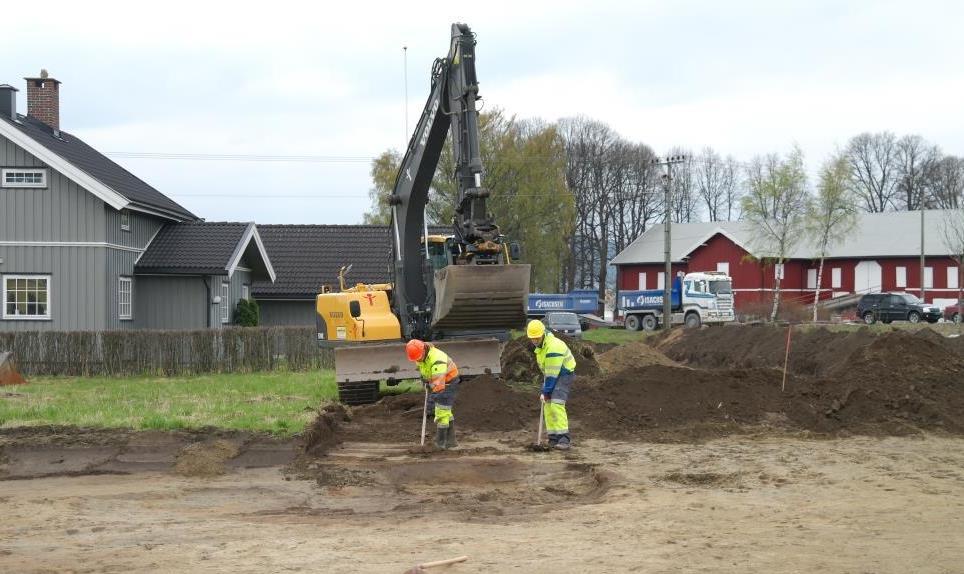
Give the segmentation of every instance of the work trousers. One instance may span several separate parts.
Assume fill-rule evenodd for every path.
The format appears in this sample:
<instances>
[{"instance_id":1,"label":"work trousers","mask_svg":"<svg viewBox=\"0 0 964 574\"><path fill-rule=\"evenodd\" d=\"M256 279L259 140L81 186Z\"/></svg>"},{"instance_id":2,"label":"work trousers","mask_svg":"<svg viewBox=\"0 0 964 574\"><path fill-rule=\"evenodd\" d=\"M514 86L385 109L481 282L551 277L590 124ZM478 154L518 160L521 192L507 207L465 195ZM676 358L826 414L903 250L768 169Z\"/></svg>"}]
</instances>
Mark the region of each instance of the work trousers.
<instances>
[{"instance_id":1,"label":"work trousers","mask_svg":"<svg viewBox=\"0 0 964 574\"><path fill-rule=\"evenodd\" d=\"M543 410L547 432L550 443L569 442L570 435L566 405L575 377L574 373L568 373L562 375L558 378L550 400L543 405Z\"/></svg>"},{"instance_id":2,"label":"work trousers","mask_svg":"<svg viewBox=\"0 0 964 574\"><path fill-rule=\"evenodd\" d=\"M438 428L448 428L454 419L453 408L458 388L461 381L460 377L457 377L447 383L444 390L439 393L430 392L429 397L429 403L433 410L434 416L434 420Z\"/></svg>"}]
</instances>

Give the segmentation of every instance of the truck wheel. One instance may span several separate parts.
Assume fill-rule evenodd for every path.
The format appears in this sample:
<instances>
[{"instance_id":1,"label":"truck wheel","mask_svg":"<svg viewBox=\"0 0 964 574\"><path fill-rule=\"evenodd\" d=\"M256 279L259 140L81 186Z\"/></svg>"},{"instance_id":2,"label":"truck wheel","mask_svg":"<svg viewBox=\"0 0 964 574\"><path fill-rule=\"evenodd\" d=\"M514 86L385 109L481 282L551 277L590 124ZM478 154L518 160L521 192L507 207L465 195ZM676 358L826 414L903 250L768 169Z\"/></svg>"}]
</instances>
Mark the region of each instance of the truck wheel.
<instances>
[{"instance_id":1,"label":"truck wheel","mask_svg":"<svg viewBox=\"0 0 964 574\"><path fill-rule=\"evenodd\" d=\"M625 321L625 326L627 330L635 331L639 331L641 327L641 323L640 318L636 315L628 315Z\"/></svg>"},{"instance_id":2,"label":"truck wheel","mask_svg":"<svg viewBox=\"0 0 964 574\"><path fill-rule=\"evenodd\" d=\"M360 382L353 382L337 383L338 391L339 401L350 406L367 404L377 402L379 395L379 381L362 381Z\"/></svg>"},{"instance_id":3,"label":"truck wheel","mask_svg":"<svg viewBox=\"0 0 964 574\"><path fill-rule=\"evenodd\" d=\"M643 330L648 332L655 331L658 325L656 318L652 315L646 315L642 320L642 326Z\"/></svg>"},{"instance_id":4,"label":"truck wheel","mask_svg":"<svg viewBox=\"0 0 964 574\"><path fill-rule=\"evenodd\" d=\"M961 322L962 318L960 313L954 313L952 317L952 322L956 324L962 323Z\"/></svg>"},{"instance_id":5,"label":"truck wheel","mask_svg":"<svg viewBox=\"0 0 964 574\"><path fill-rule=\"evenodd\" d=\"M865 324L870 325L874 324L876 321L876 319L873 312L868 311L863 314L862 318Z\"/></svg>"},{"instance_id":6,"label":"truck wheel","mask_svg":"<svg viewBox=\"0 0 964 574\"><path fill-rule=\"evenodd\" d=\"M921 315L915 311L911 311L908 315L908 321L912 323L919 323L921 320Z\"/></svg>"},{"instance_id":7,"label":"truck wheel","mask_svg":"<svg viewBox=\"0 0 964 574\"><path fill-rule=\"evenodd\" d=\"M701 319L698 313L692 312L685 316L684 321L684 328L692 329L701 327Z\"/></svg>"}]
</instances>

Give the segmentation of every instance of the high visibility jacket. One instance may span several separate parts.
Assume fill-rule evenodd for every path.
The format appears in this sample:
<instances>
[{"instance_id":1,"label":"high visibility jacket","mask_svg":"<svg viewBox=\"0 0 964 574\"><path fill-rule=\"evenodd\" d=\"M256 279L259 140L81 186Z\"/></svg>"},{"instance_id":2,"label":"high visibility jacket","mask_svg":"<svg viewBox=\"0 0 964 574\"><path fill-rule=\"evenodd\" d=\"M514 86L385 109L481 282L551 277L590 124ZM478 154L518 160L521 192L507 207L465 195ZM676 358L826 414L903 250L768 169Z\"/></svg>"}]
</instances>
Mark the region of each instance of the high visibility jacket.
<instances>
[{"instance_id":1,"label":"high visibility jacket","mask_svg":"<svg viewBox=\"0 0 964 574\"><path fill-rule=\"evenodd\" d=\"M576 366L576 361L567 345L561 340L557 338L550 332L546 332L543 338L542 344L535 349L535 354L538 365L544 376L543 393L551 394L559 377L566 374L574 373Z\"/></svg>"},{"instance_id":2,"label":"high visibility jacket","mask_svg":"<svg viewBox=\"0 0 964 574\"><path fill-rule=\"evenodd\" d=\"M432 388L433 392L440 392L444 389L446 384L459 376L459 372L455 362L442 351L434 346L430 346L423 360L416 363L423 379L429 383Z\"/></svg>"}]
</instances>

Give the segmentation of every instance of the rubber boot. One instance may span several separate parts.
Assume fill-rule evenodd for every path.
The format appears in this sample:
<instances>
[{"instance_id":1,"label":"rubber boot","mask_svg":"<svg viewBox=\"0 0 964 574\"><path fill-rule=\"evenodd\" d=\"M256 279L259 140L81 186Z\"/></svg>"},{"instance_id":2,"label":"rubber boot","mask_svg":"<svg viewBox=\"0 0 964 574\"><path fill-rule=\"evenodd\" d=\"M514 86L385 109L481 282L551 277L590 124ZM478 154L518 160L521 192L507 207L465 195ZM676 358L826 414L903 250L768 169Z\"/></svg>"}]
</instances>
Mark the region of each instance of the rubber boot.
<instances>
[{"instance_id":1,"label":"rubber boot","mask_svg":"<svg viewBox=\"0 0 964 574\"><path fill-rule=\"evenodd\" d=\"M561 435L556 443L552 447L558 450L569 450L571 447L570 437L567 435Z\"/></svg>"},{"instance_id":2,"label":"rubber boot","mask_svg":"<svg viewBox=\"0 0 964 574\"><path fill-rule=\"evenodd\" d=\"M444 428L438 427L436 433L435 444L436 448L443 449L447 448L447 438L448 428Z\"/></svg>"},{"instance_id":3,"label":"rubber boot","mask_svg":"<svg viewBox=\"0 0 964 574\"><path fill-rule=\"evenodd\" d=\"M456 437L456 433L454 424L454 420L451 421L447 430L446 437L446 448L450 449L458 447L458 443Z\"/></svg>"}]
</instances>

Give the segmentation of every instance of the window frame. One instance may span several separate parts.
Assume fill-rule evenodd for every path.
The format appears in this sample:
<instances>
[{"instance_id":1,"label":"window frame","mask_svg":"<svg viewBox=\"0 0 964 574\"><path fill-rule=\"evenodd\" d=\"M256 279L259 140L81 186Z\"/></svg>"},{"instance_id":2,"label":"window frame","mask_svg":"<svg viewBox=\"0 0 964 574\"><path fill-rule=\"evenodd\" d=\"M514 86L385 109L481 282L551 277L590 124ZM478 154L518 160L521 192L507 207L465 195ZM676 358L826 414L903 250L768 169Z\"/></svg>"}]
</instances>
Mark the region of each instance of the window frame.
<instances>
[{"instance_id":1,"label":"window frame","mask_svg":"<svg viewBox=\"0 0 964 574\"><path fill-rule=\"evenodd\" d=\"M907 266L895 266L895 288L907 288Z\"/></svg>"},{"instance_id":2,"label":"window frame","mask_svg":"<svg viewBox=\"0 0 964 574\"><path fill-rule=\"evenodd\" d=\"M46 189L48 186L48 174L46 168L4 168L0 170L0 187L14 189L18 188L41 189ZM38 173L41 175L41 183L7 183L7 175L11 172Z\"/></svg>"},{"instance_id":3,"label":"window frame","mask_svg":"<svg viewBox=\"0 0 964 574\"><path fill-rule=\"evenodd\" d=\"M730 276L730 270L729 261L716 262L716 271L725 273L728 276Z\"/></svg>"},{"instance_id":4,"label":"window frame","mask_svg":"<svg viewBox=\"0 0 964 574\"><path fill-rule=\"evenodd\" d=\"M949 266L947 269L947 289L959 289L959 266Z\"/></svg>"},{"instance_id":5,"label":"window frame","mask_svg":"<svg viewBox=\"0 0 964 574\"><path fill-rule=\"evenodd\" d=\"M12 274L0 274L0 292L2 292L2 319L14 321L49 321L53 320L52 311L52 275L48 274ZM12 279L16 280L21 279L32 280L42 279L46 281L46 292L47 296L46 305L46 315L19 315L7 313L7 279Z\"/></svg>"},{"instance_id":6,"label":"window frame","mask_svg":"<svg viewBox=\"0 0 964 574\"><path fill-rule=\"evenodd\" d=\"M934 272L934 267L930 266L924 266L924 289L935 289Z\"/></svg>"},{"instance_id":7,"label":"window frame","mask_svg":"<svg viewBox=\"0 0 964 574\"><path fill-rule=\"evenodd\" d=\"M241 297L242 299L246 300L250 300L250 286L247 284L242 284Z\"/></svg>"},{"instance_id":8,"label":"window frame","mask_svg":"<svg viewBox=\"0 0 964 574\"><path fill-rule=\"evenodd\" d=\"M221 287L221 314L220 318L222 324L228 324L230 321L230 308L229 304L230 298L230 283L222 282Z\"/></svg>"},{"instance_id":9,"label":"window frame","mask_svg":"<svg viewBox=\"0 0 964 574\"><path fill-rule=\"evenodd\" d=\"M119 215L120 225L120 229L126 232L130 232L131 228L131 224L130 211L125 209L120 211L120 217ZM124 222L126 217L126 223Z\"/></svg>"},{"instance_id":10,"label":"window frame","mask_svg":"<svg viewBox=\"0 0 964 574\"><path fill-rule=\"evenodd\" d=\"M838 267L833 267L835 268L831 268L831 289L838 289L842 288L842 268Z\"/></svg>"},{"instance_id":11,"label":"window frame","mask_svg":"<svg viewBox=\"0 0 964 574\"><path fill-rule=\"evenodd\" d=\"M119 320L124 321L133 320L133 281L131 277L127 276L122 276L118 278L118 316ZM122 297L123 293L122 286L126 283L128 287L127 296L128 313L126 316L123 312L124 303Z\"/></svg>"}]
</instances>

